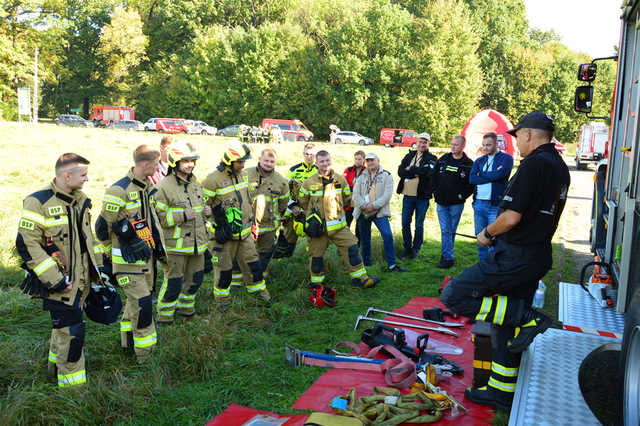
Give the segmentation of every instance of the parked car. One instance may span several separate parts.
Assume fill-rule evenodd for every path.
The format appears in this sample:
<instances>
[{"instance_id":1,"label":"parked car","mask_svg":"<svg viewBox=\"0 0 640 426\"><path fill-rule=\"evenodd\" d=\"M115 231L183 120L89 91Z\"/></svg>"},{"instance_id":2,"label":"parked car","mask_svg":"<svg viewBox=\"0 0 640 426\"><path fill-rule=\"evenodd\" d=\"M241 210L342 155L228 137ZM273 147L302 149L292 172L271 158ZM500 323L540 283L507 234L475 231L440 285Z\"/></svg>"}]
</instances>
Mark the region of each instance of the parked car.
<instances>
[{"instance_id":1,"label":"parked car","mask_svg":"<svg viewBox=\"0 0 640 426\"><path fill-rule=\"evenodd\" d=\"M223 136L237 136L238 134L239 125L230 125L218 131L218 135Z\"/></svg>"},{"instance_id":2,"label":"parked car","mask_svg":"<svg viewBox=\"0 0 640 426\"><path fill-rule=\"evenodd\" d=\"M410 147L415 148L417 143L417 138L414 130L404 129L398 129L382 128L380 136L380 144L390 146L399 146Z\"/></svg>"},{"instance_id":3,"label":"parked car","mask_svg":"<svg viewBox=\"0 0 640 426\"><path fill-rule=\"evenodd\" d=\"M350 131L340 131L335 134L334 140L336 144L345 143L357 144L362 145L370 145L374 143L374 141L372 138L366 137L356 132Z\"/></svg>"},{"instance_id":4,"label":"parked car","mask_svg":"<svg viewBox=\"0 0 640 426\"><path fill-rule=\"evenodd\" d=\"M307 141L313 141L314 135L300 120L278 119L265 118L262 122L261 128L268 128L275 125L281 128L284 140Z\"/></svg>"},{"instance_id":5,"label":"parked car","mask_svg":"<svg viewBox=\"0 0 640 426\"><path fill-rule=\"evenodd\" d=\"M171 118L157 118L155 122L156 124L156 130L160 133L187 133L187 127L186 127L183 119Z\"/></svg>"},{"instance_id":6,"label":"parked car","mask_svg":"<svg viewBox=\"0 0 640 426\"><path fill-rule=\"evenodd\" d=\"M144 125L144 130L147 131L155 131L156 129L156 122L157 118L151 118L145 122Z\"/></svg>"},{"instance_id":7,"label":"parked car","mask_svg":"<svg viewBox=\"0 0 640 426\"><path fill-rule=\"evenodd\" d=\"M67 115L61 115L56 118L56 125L61 126L61 125L75 127L93 127L92 122L85 120L81 117L76 115L65 114Z\"/></svg>"},{"instance_id":8,"label":"parked car","mask_svg":"<svg viewBox=\"0 0 640 426\"><path fill-rule=\"evenodd\" d=\"M185 120L184 123L187 128L187 132L190 134L213 135L217 135L217 127L209 126L206 122L200 121L189 120Z\"/></svg>"},{"instance_id":9,"label":"parked car","mask_svg":"<svg viewBox=\"0 0 640 426\"><path fill-rule=\"evenodd\" d=\"M109 123L106 127L107 128L123 130L134 131L144 131L145 129L144 125L140 121L134 120L119 120L121 121L113 122Z\"/></svg>"}]
</instances>

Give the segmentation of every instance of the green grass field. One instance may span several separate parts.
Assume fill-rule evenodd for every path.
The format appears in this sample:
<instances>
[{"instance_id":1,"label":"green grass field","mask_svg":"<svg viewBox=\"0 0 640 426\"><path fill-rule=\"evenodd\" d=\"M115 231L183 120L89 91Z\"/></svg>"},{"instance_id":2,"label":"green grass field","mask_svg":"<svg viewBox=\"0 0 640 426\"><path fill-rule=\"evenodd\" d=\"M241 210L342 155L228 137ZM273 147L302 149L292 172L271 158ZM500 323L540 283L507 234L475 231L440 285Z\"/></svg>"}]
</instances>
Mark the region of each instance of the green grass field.
<instances>
[{"instance_id":1,"label":"green grass field","mask_svg":"<svg viewBox=\"0 0 640 426\"><path fill-rule=\"evenodd\" d=\"M477 254L475 241L459 238L456 242L457 267L445 272L435 268L440 256L440 232L433 202L427 214L424 246L419 258L402 264L410 272L390 275L386 273L381 243L377 231L373 232L373 267L368 268L369 273L384 279L376 288L364 291L352 288L334 245L327 252L328 265L327 282L337 288L339 304L335 309L318 309L310 305L305 287L308 280L307 259L303 240L292 259L272 263L267 282L275 304L269 308L261 307L242 289L234 289L232 309L223 314L213 310L212 275L207 276L196 302L197 317L189 320L178 319L173 326L158 327L159 343L149 364L138 366L131 353L125 353L119 344L119 325L103 326L88 321L85 348L88 385L75 390L60 391L46 379L46 358L50 325L49 315L42 311L40 302L29 300L18 288L22 275L13 247L23 198L46 185L52 179L54 161L63 152L76 152L90 159L89 179L84 191L93 199L93 216L98 215L104 189L125 174L132 163L131 153L138 144L158 145L160 138L156 133L133 133L96 129L74 129L43 125L2 124L0 146L5 158L0 183L0 196L4 212L0 220L0 308L0 424L202 424L214 417L232 403L283 413L295 413L289 407L325 370L313 367L290 369L284 365L284 344L288 343L301 349L321 351L342 340L358 341L361 333L353 330L355 318L370 306L390 310L404 304L414 296L438 296L437 290L445 275L455 275L475 262ZM557 317L557 282L576 280L575 267L559 243L554 245L554 269L544 278L548 286L545 311ZM197 144L201 157L194 172L201 180L217 165L225 146L225 138L197 136L178 136ZM340 172L352 163L352 156L359 146L318 144L331 152L334 170ZM281 172L301 160L302 143L288 143L276 147L279 154L277 166ZM385 148L378 145L365 149L379 154L383 166L394 174L406 148ZM392 227L396 236L396 248L401 248L400 197L395 195L392 200ZM462 233L473 234L473 213L468 202L458 229ZM262 146L253 145L253 159L246 165L253 166ZM506 415L500 415L495 423L506 423Z\"/></svg>"}]
</instances>

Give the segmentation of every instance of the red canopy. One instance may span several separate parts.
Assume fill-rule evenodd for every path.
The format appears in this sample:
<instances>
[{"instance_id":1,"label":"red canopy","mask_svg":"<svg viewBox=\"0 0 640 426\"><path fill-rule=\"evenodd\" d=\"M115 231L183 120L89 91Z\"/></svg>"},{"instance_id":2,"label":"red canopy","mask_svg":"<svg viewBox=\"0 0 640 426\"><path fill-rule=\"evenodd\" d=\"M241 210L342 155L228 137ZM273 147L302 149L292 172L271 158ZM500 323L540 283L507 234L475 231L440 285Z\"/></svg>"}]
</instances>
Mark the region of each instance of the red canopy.
<instances>
[{"instance_id":1,"label":"red canopy","mask_svg":"<svg viewBox=\"0 0 640 426\"><path fill-rule=\"evenodd\" d=\"M467 140L465 152L470 158L474 160L478 157L484 155L482 148L482 141L483 135L489 132L495 132L498 136L498 145L501 150L511 155L515 158L519 157L519 152L515 138L505 132L513 128L512 123L500 112L493 110L483 110L471 117L464 127L461 133Z\"/></svg>"}]
</instances>

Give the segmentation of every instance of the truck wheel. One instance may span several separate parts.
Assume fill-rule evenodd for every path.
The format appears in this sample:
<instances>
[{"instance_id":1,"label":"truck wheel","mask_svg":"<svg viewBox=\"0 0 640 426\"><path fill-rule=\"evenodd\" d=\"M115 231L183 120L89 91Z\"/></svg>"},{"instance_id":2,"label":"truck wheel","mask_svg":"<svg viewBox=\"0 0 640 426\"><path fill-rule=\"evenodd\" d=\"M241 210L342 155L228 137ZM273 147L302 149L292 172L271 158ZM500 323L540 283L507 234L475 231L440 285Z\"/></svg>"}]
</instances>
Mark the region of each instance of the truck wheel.
<instances>
[{"instance_id":1,"label":"truck wheel","mask_svg":"<svg viewBox=\"0 0 640 426\"><path fill-rule=\"evenodd\" d=\"M362 146L366 144L367 143L363 140L360 140L359 143L359 145L363 145Z\"/></svg>"},{"instance_id":2,"label":"truck wheel","mask_svg":"<svg viewBox=\"0 0 640 426\"><path fill-rule=\"evenodd\" d=\"M206 130L204 130L200 133L205 136L209 134L208 133Z\"/></svg>"},{"instance_id":3,"label":"truck wheel","mask_svg":"<svg viewBox=\"0 0 640 426\"><path fill-rule=\"evenodd\" d=\"M337 138L339 139L335 139L335 144L340 144L342 143L341 139Z\"/></svg>"},{"instance_id":4,"label":"truck wheel","mask_svg":"<svg viewBox=\"0 0 640 426\"><path fill-rule=\"evenodd\" d=\"M620 364L621 348L620 343L607 343L597 348L586 356L579 367L578 378L579 387L584 399L594 416L604 425L616 425L619 421L622 396Z\"/></svg>"},{"instance_id":5,"label":"truck wheel","mask_svg":"<svg viewBox=\"0 0 640 426\"><path fill-rule=\"evenodd\" d=\"M635 425L640 424L640 289L635 291L628 308L624 334L623 336L620 367L622 371L622 378L621 383L623 384L622 397L622 402L623 424L628 425Z\"/></svg>"},{"instance_id":6,"label":"truck wheel","mask_svg":"<svg viewBox=\"0 0 640 426\"><path fill-rule=\"evenodd\" d=\"M576 157L576 169L579 170L586 170L587 168L586 164L581 162L578 157L577 159Z\"/></svg>"}]
</instances>

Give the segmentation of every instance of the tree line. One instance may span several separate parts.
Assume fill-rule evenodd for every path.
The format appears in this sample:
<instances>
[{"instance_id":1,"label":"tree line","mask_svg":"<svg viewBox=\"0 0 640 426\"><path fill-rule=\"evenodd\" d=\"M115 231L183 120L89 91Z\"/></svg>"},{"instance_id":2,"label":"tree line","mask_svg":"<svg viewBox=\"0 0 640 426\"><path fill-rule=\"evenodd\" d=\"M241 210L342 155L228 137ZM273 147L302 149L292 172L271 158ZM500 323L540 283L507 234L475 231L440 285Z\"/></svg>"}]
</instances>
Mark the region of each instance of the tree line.
<instances>
[{"instance_id":1,"label":"tree line","mask_svg":"<svg viewBox=\"0 0 640 426\"><path fill-rule=\"evenodd\" d=\"M220 128L230 124L259 124L264 117L301 119L319 137L327 136L329 123L376 137L382 127L398 127L430 132L435 143L446 143L476 111L488 108L499 110L513 121L535 108L555 116L559 140L572 141L586 117L573 112L573 93L577 83L577 65L591 60L586 55L569 50L553 32L544 32L528 26L523 0L129 0L7 0L0 9L0 119L17 119L16 88L33 86L34 48L39 47L39 115L51 117L78 109L86 119L91 105L104 103L134 106L138 120L160 115L202 119ZM593 115L608 115L615 76L615 63L600 63Z\"/></svg>"}]
</instances>

